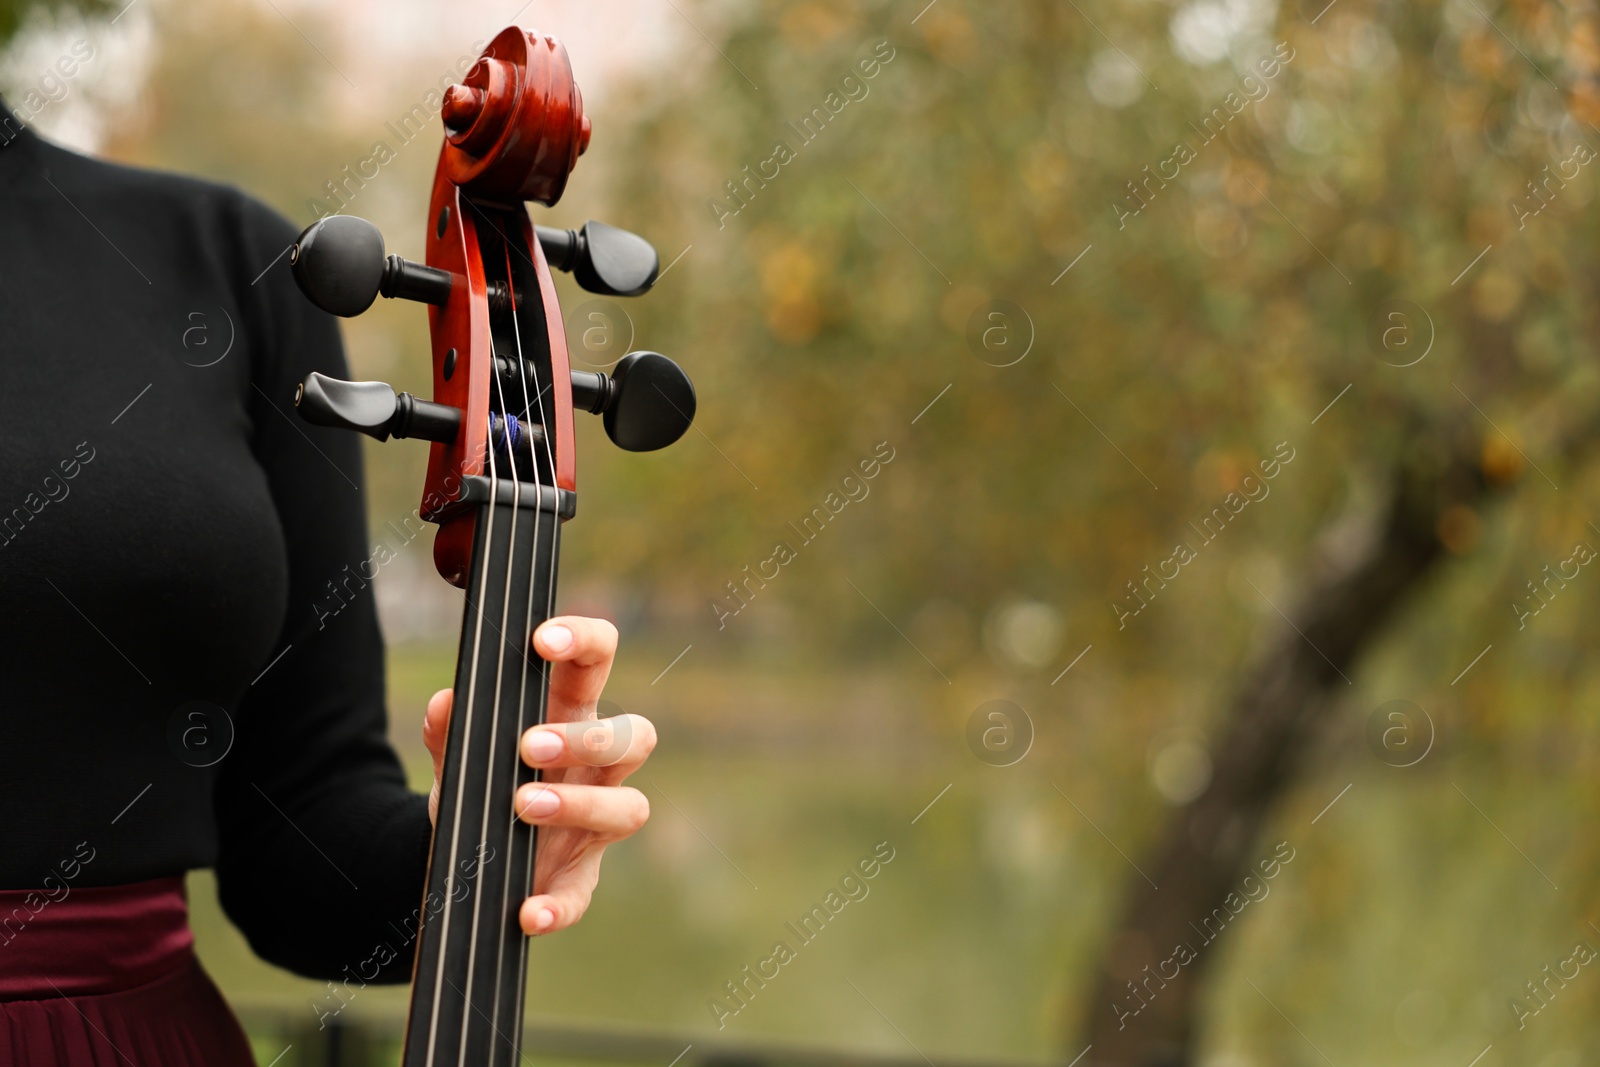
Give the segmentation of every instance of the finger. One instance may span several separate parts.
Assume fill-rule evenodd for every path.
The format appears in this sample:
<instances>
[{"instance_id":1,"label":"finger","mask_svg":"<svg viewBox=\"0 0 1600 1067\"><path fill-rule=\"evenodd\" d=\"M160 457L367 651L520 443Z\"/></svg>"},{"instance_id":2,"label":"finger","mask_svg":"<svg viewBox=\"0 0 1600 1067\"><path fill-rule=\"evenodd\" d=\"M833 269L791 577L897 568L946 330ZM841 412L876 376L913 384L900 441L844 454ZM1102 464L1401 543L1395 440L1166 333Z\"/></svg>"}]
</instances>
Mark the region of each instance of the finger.
<instances>
[{"instance_id":1,"label":"finger","mask_svg":"<svg viewBox=\"0 0 1600 1067\"><path fill-rule=\"evenodd\" d=\"M524 761L531 767L550 768L584 766L608 768L615 772L607 778L619 782L639 767L653 751L657 742L656 730L650 720L638 715L625 714L612 717L541 725L528 730L523 736L521 750Z\"/></svg>"},{"instance_id":2,"label":"finger","mask_svg":"<svg viewBox=\"0 0 1600 1067\"><path fill-rule=\"evenodd\" d=\"M430 820L435 822L439 797L439 781L441 777L453 696L451 688L437 691L427 704L422 730L424 743L432 758L434 774L434 784L429 797Z\"/></svg>"},{"instance_id":3,"label":"finger","mask_svg":"<svg viewBox=\"0 0 1600 1067\"><path fill-rule=\"evenodd\" d=\"M555 664L551 673L550 692L553 704L551 719L565 722L597 703L609 674L618 643L618 634L615 626L607 620L575 616L562 616L547 620L533 634L533 648L545 659Z\"/></svg>"},{"instance_id":4,"label":"finger","mask_svg":"<svg viewBox=\"0 0 1600 1067\"><path fill-rule=\"evenodd\" d=\"M581 919L587 910L598 878L603 848L597 848L587 852L570 867L557 873L551 880L545 892L528 897L519 910L519 925L527 935L547 934L569 927Z\"/></svg>"},{"instance_id":5,"label":"finger","mask_svg":"<svg viewBox=\"0 0 1600 1067\"><path fill-rule=\"evenodd\" d=\"M440 773L446 744L453 694L452 689L442 689L434 694L427 703L423 725L423 738L425 746L432 756L436 777Z\"/></svg>"},{"instance_id":6,"label":"finger","mask_svg":"<svg viewBox=\"0 0 1600 1067\"><path fill-rule=\"evenodd\" d=\"M514 807L517 816L527 823L541 826L577 828L619 839L637 832L649 818L649 803L642 792L631 787L540 782L526 784L516 792Z\"/></svg>"}]
</instances>

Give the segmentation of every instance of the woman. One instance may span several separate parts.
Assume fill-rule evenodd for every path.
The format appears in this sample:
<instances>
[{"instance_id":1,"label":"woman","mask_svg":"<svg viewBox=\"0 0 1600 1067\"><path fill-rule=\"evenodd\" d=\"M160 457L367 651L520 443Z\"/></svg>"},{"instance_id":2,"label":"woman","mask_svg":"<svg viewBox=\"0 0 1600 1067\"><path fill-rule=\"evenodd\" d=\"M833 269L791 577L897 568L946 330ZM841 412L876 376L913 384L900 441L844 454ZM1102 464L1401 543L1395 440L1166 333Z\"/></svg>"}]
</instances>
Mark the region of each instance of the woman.
<instances>
[{"instance_id":1,"label":"woman","mask_svg":"<svg viewBox=\"0 0 1600 1067\"><path fill-rule=\"evenodd\" d=\"M385 733L383 651L371 589L349 576L368 555L357 437L304 424L289 410L295 384L313 370L348 378L335 323L297 292L282 253L295 238L291 224L232 188L93 161L44 142L12 119L0 133L0 346L6 365L0 408L0 640L8 664L0 791L0 1065L124 1063L229 1067L253 1062L239 1026L193 957L182 891L185 870L215 866L221 904L261 957L302 975L344 981L407 980L434 804L409 791ZM649 814L643 794L620 783L647 758L655 737L649 722L630 716L626 757L604 768L582 766L561 722L592 716L615 653L616 630L601 619L551 619L534 634L534 650L553 663L550 725L528 731L521 754L547 778L504 800L541 831L536 892L519 911L526 934L550 933L576 922L587 908L605 846L638 830ZM451 700L446 690L429 703L422 732L438 773ZM379 942L403 947L375 976L367 967Z\"/></svg>"}]
</instances>

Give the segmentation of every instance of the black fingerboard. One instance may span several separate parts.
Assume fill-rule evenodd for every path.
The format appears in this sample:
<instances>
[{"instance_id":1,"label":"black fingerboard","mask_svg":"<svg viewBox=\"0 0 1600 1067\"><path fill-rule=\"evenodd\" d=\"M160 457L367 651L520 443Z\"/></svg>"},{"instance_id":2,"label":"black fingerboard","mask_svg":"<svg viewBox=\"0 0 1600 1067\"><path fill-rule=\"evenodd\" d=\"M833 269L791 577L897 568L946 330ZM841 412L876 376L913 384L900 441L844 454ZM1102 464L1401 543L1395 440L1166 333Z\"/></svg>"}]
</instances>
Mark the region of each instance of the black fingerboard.
<instances>
[{"instance_id":1,"label":"black fingerboard","mask_svg":"<svg viewBox=\"0 0 1600 1067\"><path fill-rule=\"evenodd\" d=\"M520 759L518 744L522 732L543 721L548 691L547 664L531 650L530 635L552 612L561 524L553 492L525 484L518 495L502 480L495 500L478 505L472 569L468 582L449 735L423 905L404 1057L405 1067L508 1067L519 1062L528 944L516 916L533 883L536 830L515 817L512 804L517 787L538 777Z\"/></svg>"}]
</instances>

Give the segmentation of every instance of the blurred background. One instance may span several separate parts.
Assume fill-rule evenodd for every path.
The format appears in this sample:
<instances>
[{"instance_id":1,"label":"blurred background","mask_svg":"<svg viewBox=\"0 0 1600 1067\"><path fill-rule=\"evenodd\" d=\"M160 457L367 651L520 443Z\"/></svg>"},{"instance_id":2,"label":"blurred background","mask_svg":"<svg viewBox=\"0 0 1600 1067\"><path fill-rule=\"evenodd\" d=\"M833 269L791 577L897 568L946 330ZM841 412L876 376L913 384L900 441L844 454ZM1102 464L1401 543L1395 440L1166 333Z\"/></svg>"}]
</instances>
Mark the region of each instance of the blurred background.
<instances>
[{"instance_id":1,"label":"blurred background","mask_svg":"<svg viewBox=\"0 0 1600 1067\"><path fill-rule=\"evenodd\" d=\"M340 206L329 193L385 143L393 155L341 205L379 224L394 251L418 259L440 123L406 141L399 123L511 21L566 41L595 131L563 201L534 220L571 227L597 217L653 240L667 273L644 300L598 301L557 277L578 366L604 368L634 347L669 353L696 379L698 428L662 454L618 454L592 419L579 424L581 509L566 531L561 607L615 619L624 637L608 707L653 717L663 741L641 778L655 814L639 838L613 850L587 920L532 947L529 1062L840 1062L1577 1067L1600 1038L1600 852L1594 658L1600 400L1595 368L1600 27L1593 5L1542 0L893 0L457 0L453 1L122 0L106 5L0 6L0 92L42 134L88 153L240 185L301 226ZM189 884L202 958L250 1027L261 1064L392 1062L406 991L324 986L260 964L221 915L207 874ZM425 699L450 682L461 599L435 575L424 537L379 573L394 738L420 789L430 773L418 732ZM427 391L425 312L383 303L344 328L355 375ZM386 541L417 506L426 450L401 442L368 450L372 539ZM746 979L782 940L794 954L764 986ZM789 928L818 904L832 917L810 941ZM846 898L840 881L876 853L877 874Z\"/></svg>"}]
</instances>

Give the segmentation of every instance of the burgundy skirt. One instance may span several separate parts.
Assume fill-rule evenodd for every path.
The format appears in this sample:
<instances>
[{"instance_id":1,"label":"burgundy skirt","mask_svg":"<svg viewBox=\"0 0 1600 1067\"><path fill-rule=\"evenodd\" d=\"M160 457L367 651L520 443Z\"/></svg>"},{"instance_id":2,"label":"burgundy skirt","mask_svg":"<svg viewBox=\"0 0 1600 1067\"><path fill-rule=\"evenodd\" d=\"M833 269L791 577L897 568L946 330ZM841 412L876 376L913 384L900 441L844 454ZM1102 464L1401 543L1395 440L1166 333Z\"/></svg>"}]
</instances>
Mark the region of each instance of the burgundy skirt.
<instances>
[{"instance_id":1,"label":"burgundy skirt","mask_svg":"<svg viewBox=\"0 0 1600 1067\"><path fill-rule=\"evenodd\" d=\"M56 901L41 891L0 891L0 1067L254 1067L254 1060L242 1028L194 956L181 876L122 886L73 888Z\"/></svg>"}]
</instances>

